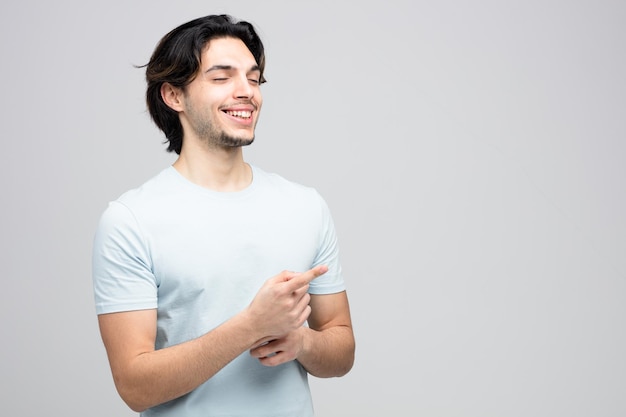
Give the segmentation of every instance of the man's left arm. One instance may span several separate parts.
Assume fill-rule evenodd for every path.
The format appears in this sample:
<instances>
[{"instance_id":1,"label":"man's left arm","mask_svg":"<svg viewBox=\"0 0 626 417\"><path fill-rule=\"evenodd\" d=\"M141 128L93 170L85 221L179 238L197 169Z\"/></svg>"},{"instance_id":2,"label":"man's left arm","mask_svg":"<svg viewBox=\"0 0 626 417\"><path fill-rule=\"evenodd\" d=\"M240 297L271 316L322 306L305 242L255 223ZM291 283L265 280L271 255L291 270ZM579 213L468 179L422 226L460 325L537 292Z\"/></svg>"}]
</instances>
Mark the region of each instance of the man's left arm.
<instances>
[{"instance_id":1,"label":"man's left arm","mask_svg":"<svg viewBox=\"0 0 626 417\"><path fill-rule=\"evenodd\" d=\"M336 294L316 295L311 295L311 313L308 319L309 328L303 327L303 348L297 359L311 375L322 378L343 376L351 370L354 360L355 344L347 295L345 291Z\"/></svg>"},{"instance_id":2,"label":"man's left arm","mask_svg":"<svg viewBox=\"0 0 626 417\"><path fill-rule=\"evenodd\" d=\"M308 327L303 327L283 337L251 350L251 354L267 366L275 366L290 360L297 359L310 374L320 378L339 377L349 372L354 362L355 344L348 300L346 291L333 294L311 295L310 303L311 311L308 320Z\"/></svg>"}]
</instances>

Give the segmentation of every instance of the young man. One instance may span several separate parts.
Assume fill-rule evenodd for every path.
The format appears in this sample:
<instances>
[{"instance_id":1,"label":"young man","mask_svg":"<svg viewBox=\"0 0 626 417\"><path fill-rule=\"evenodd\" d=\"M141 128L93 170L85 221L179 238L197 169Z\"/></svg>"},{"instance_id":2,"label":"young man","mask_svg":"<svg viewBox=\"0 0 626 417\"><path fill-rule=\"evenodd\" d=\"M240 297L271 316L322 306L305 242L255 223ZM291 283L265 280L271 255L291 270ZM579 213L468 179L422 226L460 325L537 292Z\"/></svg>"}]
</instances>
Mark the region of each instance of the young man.
<instances>
[{"instance_id":1,"label":"young man","mask_svg":"<svg viewBox=\"0 0 626 417\"><path fill-rule=\"evenodd\" d=\"M263 45L251 24L222 15L199 18L170 31L158 44L146 68L148 108L153 119L169 141L169 149L179 155L175 163L138 188L128 192L109 204L102 216L94 241L93 274L96 307L102 336L118 393L131 408L145 416L313 416L313 408L306 374L330 378L346 374L352 368L355 346L348 303L340 267L334 226L327 206L316 190L296 184L244 162L242 147L251 144L262 103L261 90L265 62Z\"/></svg>"}]
</instances>

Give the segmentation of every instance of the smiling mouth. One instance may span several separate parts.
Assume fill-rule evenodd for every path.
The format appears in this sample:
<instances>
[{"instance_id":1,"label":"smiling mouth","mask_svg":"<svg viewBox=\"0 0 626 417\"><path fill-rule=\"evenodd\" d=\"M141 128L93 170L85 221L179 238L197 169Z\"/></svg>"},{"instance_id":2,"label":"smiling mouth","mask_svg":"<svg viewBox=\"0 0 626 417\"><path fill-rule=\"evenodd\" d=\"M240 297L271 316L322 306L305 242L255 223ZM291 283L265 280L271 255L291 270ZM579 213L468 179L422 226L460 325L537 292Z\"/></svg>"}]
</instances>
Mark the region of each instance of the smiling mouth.
<instances>
[{"instance_id":1,"label":"smiling mouth","mask_svg":"<svg viewBox=\"0 0 626 417\"><path fill-rule=\"evenodd\" d=\"M252 111L230 111L226 110L225 113L232 117L234 117L244 119L250 119L252 115Z\"/></svg>"}]
</instances>

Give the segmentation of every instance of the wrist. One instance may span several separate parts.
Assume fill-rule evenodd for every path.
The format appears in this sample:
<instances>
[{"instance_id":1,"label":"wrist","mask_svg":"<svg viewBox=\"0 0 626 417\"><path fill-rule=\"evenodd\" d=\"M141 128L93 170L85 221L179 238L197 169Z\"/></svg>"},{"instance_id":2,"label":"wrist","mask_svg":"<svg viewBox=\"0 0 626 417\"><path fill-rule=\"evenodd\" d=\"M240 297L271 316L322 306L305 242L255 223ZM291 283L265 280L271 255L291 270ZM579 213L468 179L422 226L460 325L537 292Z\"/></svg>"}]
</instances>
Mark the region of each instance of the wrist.
<instances>
[{"instance_id":1,"label":"wrist","mask_svg":"<svg viewBox=\"0 0 626 417\"><path fill-rule=\"evenodd\" d=\"M259 327L255 321L255 314L246 308L230 319L231 324L238 329L240 333L247 341L249 345L248 348L253 348L265 342L267 338L260 332Z\"/></svg>"},{"instance_id":2,"label":"wrist","mask_svg":"<svg viewBox=\"0 0 626 417\"><path fill-rule=\"evenodd\" d=\"M313 338L313 334L315 331L306 326L301 326L297 331L299 339L299 349L297 353L297 359L305 359L309 355L312 350Z\"/></svg>"}]
</instances>

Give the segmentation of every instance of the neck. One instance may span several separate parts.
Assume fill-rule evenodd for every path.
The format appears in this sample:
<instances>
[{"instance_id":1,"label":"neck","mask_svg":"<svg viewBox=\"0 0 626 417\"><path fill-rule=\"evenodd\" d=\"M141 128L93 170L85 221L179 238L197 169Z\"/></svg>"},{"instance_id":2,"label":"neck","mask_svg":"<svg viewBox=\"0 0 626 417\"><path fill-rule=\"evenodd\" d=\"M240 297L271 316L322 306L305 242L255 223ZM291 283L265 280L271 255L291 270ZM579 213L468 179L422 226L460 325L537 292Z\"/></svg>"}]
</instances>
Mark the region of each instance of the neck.
<instances>
[{"instance_id":1,"label":"neck","mask_svg":"<svg viewBox=\"0 0 626 417\"><path fill-rule=\"evenodd\" d=\"M224 192L233 192L240 191L249 186L252 180L252 172L251 167L243 160L243 152L241 147L229 148L222 148L208 149L206 148L186 149L184 145L181 153L173 165L178 172L190 181L198 185L215 191Z\"/></svg>"}]
</instances>

